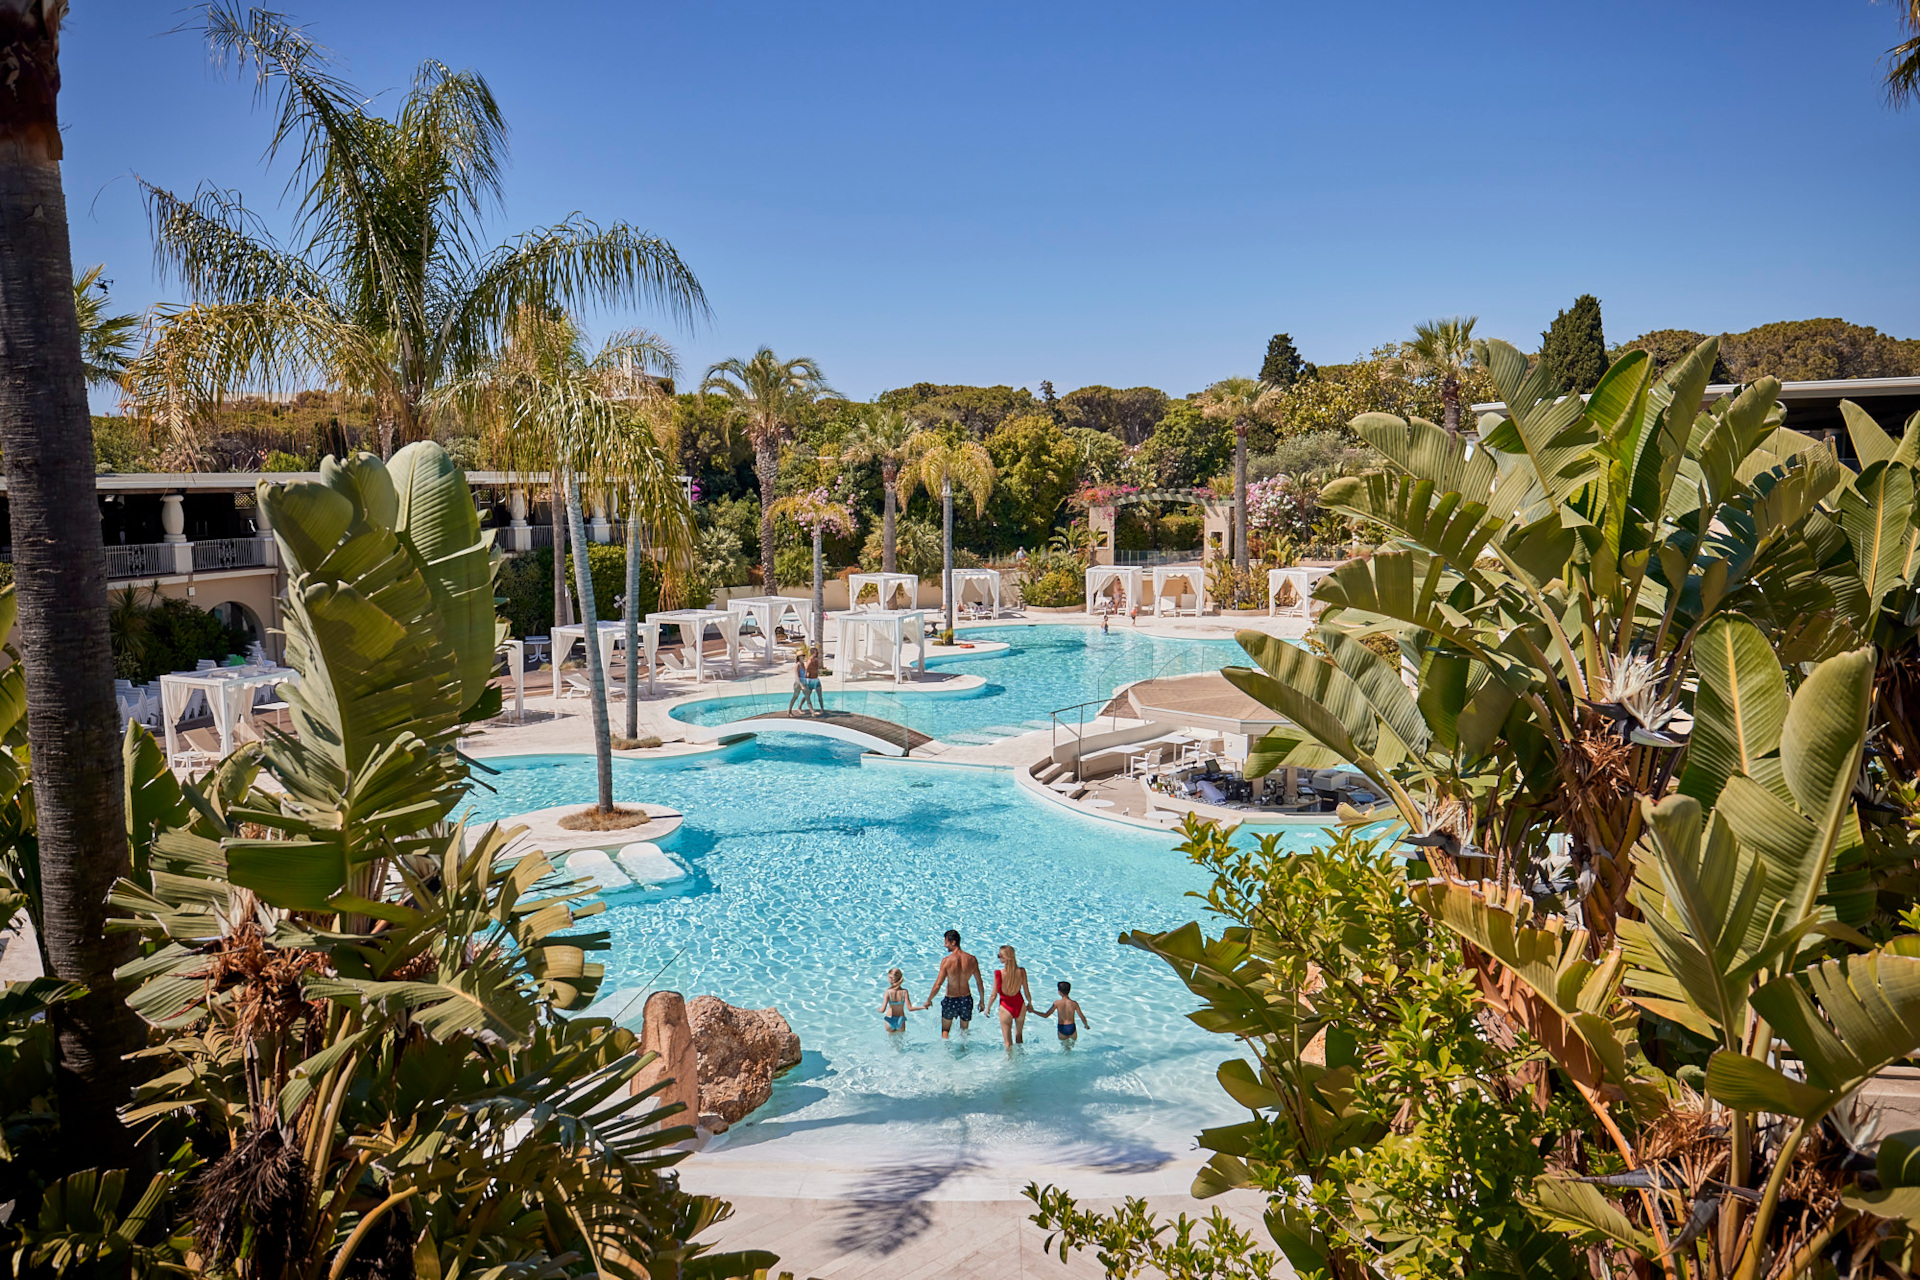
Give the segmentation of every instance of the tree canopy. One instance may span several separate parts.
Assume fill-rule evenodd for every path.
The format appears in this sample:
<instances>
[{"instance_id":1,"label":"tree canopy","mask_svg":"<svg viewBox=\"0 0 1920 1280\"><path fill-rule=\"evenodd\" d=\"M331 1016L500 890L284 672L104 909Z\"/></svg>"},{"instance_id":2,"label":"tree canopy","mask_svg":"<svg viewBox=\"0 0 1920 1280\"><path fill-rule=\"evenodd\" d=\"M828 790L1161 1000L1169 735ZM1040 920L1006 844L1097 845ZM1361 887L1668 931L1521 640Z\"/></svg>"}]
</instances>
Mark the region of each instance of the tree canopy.
<instances>
[{"instance_id":1,"label":"tree canopy","mask_svg":"<svg viewBox=\"0 0 1920 1280\"><path fill-rule=\"evenodd\" d=\"M1556 381L1571 390L1583 393L1591 390L1598 384L1608 365L1599 299L1592 294L1581 294L1571 307L1558 313L1550 326L1542 335L1540 358L1552 372Z\"/></svg>"},{"instance_id":2,"label":"tree canopy","mask_svg":"<svg viewBox=\"0 0 1920 1280\"><path fill-rule=\"evenodd\" d=\"M1317 367L1304 360L1295 347L1289 333L1274 334L1269 341L1259 375L1259 381L1275 387L1286 388L1302 378L1316 377Z\"/></svg>"}]
</instances>

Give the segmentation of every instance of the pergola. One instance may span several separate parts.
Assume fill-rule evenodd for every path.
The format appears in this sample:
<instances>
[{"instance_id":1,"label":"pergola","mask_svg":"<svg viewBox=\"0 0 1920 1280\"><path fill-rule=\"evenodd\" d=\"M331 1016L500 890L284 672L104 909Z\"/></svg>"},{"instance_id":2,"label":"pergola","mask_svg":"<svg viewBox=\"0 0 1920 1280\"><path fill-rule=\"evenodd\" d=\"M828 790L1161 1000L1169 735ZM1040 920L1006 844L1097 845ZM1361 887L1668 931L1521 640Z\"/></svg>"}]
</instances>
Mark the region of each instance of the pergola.
<instances>
[{"instance_id":1,"label":"pergola","mask_svg":"<svg viewBox=\"0 0 1920 1280\"><path fill-rule=\"evenodd\" d=\"M775 595L731 599L726 602L727 612L740 616L754 619L763 640L763 658L769 662L773 659L773 632L791 615L803 633L810 635L813 611L811 599Z\"/></svg>"},{"instance_id":2,"label":"pergola","mask_svg":"<svg viewBox=\"0 0 1920 1280\"><path fill-rule=\"evenodd\" d=\"M584 623L552 627L552 662L554 675L553 696L557 701L560 695L559 667L577 643L584 648L586 633ZM612 656L616 645L624 646L626 622L608 620L597 623L598 642L603 676L610 672ZM645 655L649 692L654 688L653 671L659 628L648 621L635 624ZM630 682L635 664L629 655L629 678Z\"/></svg>"},{"instance_id":3,"label":"pergola","mask_svg":"<svg viewBox=\"0 0 1920 1280\"><path fill-rule=\"evenodd\" d=\"M684 648L689 646L693 649L695 683L704 681L704 640L706 628L710 625L717 628L726 642L729 662L737 672L740 615L723 610L699 609L682 609L650 613L645 617L649 624L672 625L680 629Z\"/></svg>"},{"instance_id":4,"label":"pergola","mask_svg":"<svg viewBox=\"0 0 1920 1280\"><path fill-rule=\"evenodd\" d=\"M1293 583L1296 599L1296 608L1301 616L1311 617L1311 592L1316 582L1332 573L1332 568L1310 568L1293 567L1282 569L1269 569L1267 576L1267 592L1269 616L1274 616L1276 608L1275 602L1284 583Z\"/></svg>"},{"instance_id":5,"label":"pergola","mask_svg":"<svg viewBox=\"0 0 1920 1280\"><path fill-rule=\"evenodd\" d=\"M875 572L848 575L849 608L856 608L862 591L866 585L876 586L877 600L873 608L884 611L890 609L890 602L895 589L902 589L906 592L908 610L918 604L918 574Z\"/></svg>"},{"instance_id":6,"label":"pergola","mask_svg":"<svg viewBox=\"0 0 1920 1280\"><path fill-rule=\"evenodd\" d=\"M1141 570L1138 566L1094 565L1085 569L1085 610L1089 615L1096 612L1094 605L1097 594L1111 583L1119 583L1125 595L1126 607L1135 607L1140 603Z\"/></svg>"},{"instance_id":7,"label":"pergola","mask_svg":"<svg viewBox=\"0 0 1920 1280\"><path fill-rule=\"evenodd\" d=\"M967 585L976 583L982 585L984 601L986 588L990 587L995 617L1004 607L1002 577L1000 570L986 568L957 568L949 572L943 571L943 585L950 585L953 602L957 608L962 602Z\"/></svg>"},{"instance_id":8,"label":"pergola","mask_svg":"<svg viewBox=\"0 0 1920 1280\"><path fill-rule=\"evenodd\" d=\"M925 645L922 640L926 611L921 609L904 610L848 610L828 615L836 625L835 669L843 682L850 677L889 669L895 682L901 683L905 674L904 649L909 638L917 643L917 666L922 675L925 671ZM875 634L891 647L890 659L882 659L875 656Z\"/></svg>"},{"instance_id":9,"label":"pergola","mask_svg":"<svg viewBox=\"0 0 1920 1280\"><path fill-rule=\"evenodd\" d=\"M1153 583L1156 613L1160 610L1165 584L1171 580L1180 580L1193 590L1196 600L1196 616L1208 606L1205 573L1200 567L1189 565L1160 565L1153 568ZM1176 614L1179 608L1176 595L1174 609Z\"/></svg>"}]
</instances>

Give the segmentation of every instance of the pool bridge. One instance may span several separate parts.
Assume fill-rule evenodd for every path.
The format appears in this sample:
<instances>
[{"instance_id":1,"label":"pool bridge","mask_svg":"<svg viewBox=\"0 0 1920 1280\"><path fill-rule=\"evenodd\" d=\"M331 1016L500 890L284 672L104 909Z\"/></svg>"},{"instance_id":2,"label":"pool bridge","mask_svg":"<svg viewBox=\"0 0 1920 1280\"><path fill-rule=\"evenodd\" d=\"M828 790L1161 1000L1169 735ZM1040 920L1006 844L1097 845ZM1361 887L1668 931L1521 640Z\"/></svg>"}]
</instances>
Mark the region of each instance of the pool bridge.
<instances>
[{"instance_id":1,"label":"pool bridge","mask_svg":"<svg viewBox=\"0 0 1920 1280\"><path fill-rule=\"evenodd\" d=\"M756 726L783 732L805 733L852 743L882 754L902 756L933 741L932 737L910 727L869 715L833 710L817 715L803 715L782 710L774 710L709 727L706 734L716 737L736 735L745 729Z\"/></svg>"}]
</instances>

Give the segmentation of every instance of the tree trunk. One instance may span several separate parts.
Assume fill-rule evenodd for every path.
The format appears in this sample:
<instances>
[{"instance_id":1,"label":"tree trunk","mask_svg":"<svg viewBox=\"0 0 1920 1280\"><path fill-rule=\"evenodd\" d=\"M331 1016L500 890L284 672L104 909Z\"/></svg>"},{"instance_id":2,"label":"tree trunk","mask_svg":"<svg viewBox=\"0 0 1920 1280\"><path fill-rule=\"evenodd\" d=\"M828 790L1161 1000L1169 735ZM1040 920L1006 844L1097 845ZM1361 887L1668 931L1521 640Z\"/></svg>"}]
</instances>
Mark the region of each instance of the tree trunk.
<instances>
[{"instance_id":1,"label":"tree trunk","mask_svg":"<svg viewBox=\"0 0 1920 1280\"><path fill-rule=\"evenodd\" d=\"M623 608L626 685L626 738L630 741L638 737L638 690L640 667L645 660L640 646L639 633L639 599L641 539L638 508L639 488L631 485L629 492L627 518L626 574L625 603Z\"/></svg>"},{"instance_id":2,"label":"tree trunk","mask_svg":"<svg viewBox=\"0 0 1920 1280\"><path fill-rule=\"evenodd\" d=\"M814 624L813 644L817 652L821 648L823 637L824 600L823 595L823 573L822 524L816 523L813 530L812 597Z\"/></svg>"},{"instance_id":3,"label":"tree trunk","mask_svg":"<svg viewBox=\"0 0 1920 1280\"><path fill-rule=\"evenodd\" d=\"M57 116L59 5L12 0L0 5L0 53L10 71L0 82L0 441L9 493L38 850L40 950L50 975L84 984L86 994L52 1008L61 1137L50 1161L67 1167L132 1165L135 1143L117 1115L143 1071L124 1056L146 1045L145 1024L127 1007L112 972L137 953L133 935L105 932L110 884L129 870L120 728L114 693L106 567L95 485L92 435L75 310Z\"/></svg>"},{"instance_id":4,"label":"tree trunk","mask_svg":"<svg viewBox=\"0 0 1920 1280\"><path fill-rule=\"evenodd\" d=\"M953 554L953 496L952 483L950 478L943 482L942 490L943 520L943 603L947 631L951 632L955 625L955 614L952 584Z\"/></svg>"},{"instance_id":5,"label":"tree trunk","mask_svg":"<svg viewBox=\"0 0 1920 1280\"><path fill-rule=\"evenodd\" d=\"M883 486L884 498L883 521L883 554L882 571L886 573L896 573L896 549L895 542L897 498L896 494L897 478L897 466L883 466Z\"/></svg>"},{"instance_id":6,"label":"tree trunk","mask_svg":"<svg viewBox=\"0 0 1920 1280\"><path fill-rule=\"evenodd\" d=\"M761 552L764 592L768 595L778 594L774 569L775 547L774 520L770 512L774 503L778 476L778 459L777 444L771 445L755 445L756 471L759 478L762 507L761 528Z\"/></svg>"},{"instance_id":7,"label":"tree trunk","mask_svg":"<svg viewBox=\"0 0 1920 1280\"><path fill-rule=\"evenodd\" d=\"M556 465L551 492L550 506L554 563L554 626L569 625L574 621L568 582L566 560L568 540L568 529L565 509L566 501L563 483ZM557 666L554 674L557 680Z\"/></svg>"},{"instance_id":8,"label":"tree trunk","mask_svg":"<svg viewBox=\"0 0 1920 1280\"><path fill-rule=\"evenodd\" d=\"M589 558L585 553L575 555L574 574L585 631L585 642L598 789L597 807L603 813L613 808L613 792L611 757L611 736L606 697L606 676L602 663L597 624L597 609L590 575ZM575 545L584 551L587 545L579 488L576 480L566 485L566 514Z\"/></svg>"},{"instance_id":9,"label":"tree trunk","mask_svg":"<svg viewBox=\"0 0 1920 1280\"><path fill-rule=\"evenodd\" d=\"M1241 581L1245 578L1249 562L1247 531L1247 425L1244 416L1235 419L1235 497L1233 537L1234 541L1234 563L1237 572L1233 604L1238 607Z\"/></svg>"},{"instance_id":10,"label":"tree trunk","mask_svg":"<svg viewBox=\"0 0 1920 1280\"><path fill-rule=\"evenodd\" d=\"M1443 380L1442 386L1443 408L1443 426L1447 433L1458 436L1460 428L1460 415L1459 382L1457 377L1450 373Z\"/></svg>"}]
</instances>

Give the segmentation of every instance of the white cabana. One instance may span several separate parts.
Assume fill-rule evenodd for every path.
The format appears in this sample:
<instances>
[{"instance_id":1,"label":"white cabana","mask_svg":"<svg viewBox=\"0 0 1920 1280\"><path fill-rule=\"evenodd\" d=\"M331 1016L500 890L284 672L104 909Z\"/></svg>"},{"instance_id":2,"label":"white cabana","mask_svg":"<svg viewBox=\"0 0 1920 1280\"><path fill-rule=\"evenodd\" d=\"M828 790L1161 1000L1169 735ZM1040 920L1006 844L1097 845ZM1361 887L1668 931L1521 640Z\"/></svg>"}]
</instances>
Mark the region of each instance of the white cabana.
<instances>
[{"instance_id":1,"label":"white cabana","mask_svg":"<svg viewBox=\"0 0 1920 1280\"><path fill-rule=\"evenodd\" d=\"M1161 612L1165 601L1164 588L1169 581L1179 581L1191 590L1180 594L1192 594L1195 599L1195 616L1204 611L1209 603L1206 588L1206 577L1203 567L1189 565L1160 565L1153 568L1153 587L1156 613ZM1179 612L1178 595L1174 599L1173 612Z\"/></svg>"},{"instance_id":2,"label":"white cabana","mask_svg":"<svg viewBox=\"0 0 1920 1280\"><path fill-rule=\"evenodd\" d=\"M1332 572L1331 568L1311 568L1294 567L1282 569L1269 569L1267 576L1267 591L1270 617L1275 615L1276 602L1283 584L1289 583L1293 584L1296 600L1295 605L1289 610L1305 617L1311 617L1311 592L1317 582Z\"/></svg>"},{"instance_id":3,"label":"white cabana","mask_svg":"<svg viewBox=\"0 0 1920 1280\"><path fill-rule=\"evenodd\" d=\"M833 669L843 683L849 678L890 671L895 683L902 682L905 676L904 650L909 639L917 645L917 670L925 673L924 609L890 611L872 610L849 610L827 615L836 625L836 648Z\"/></svg>"},{"instance_id":4,"label":"white cabana","mask_svg":"<svg viewBox=\"0 0 1920 1280\"><path fill-rule=\"evenodd\" d=\"M723 610L701 609L682 609L647 614L647 623L676 626L680 629L684 646L693 650L693 668L696 684L704 680L704 640L707 627L711 626L718 630L726 643L729 664L737 675L738 667L739 628L742 615Z\"/></svg>"},{"instance_id":5,"label":"white cabana","mask_svg":"<svg viewBox=\"0 0 1920 1280\"><path fill-rule=\"evenodd\" d=\"M1096 613L1095 602L1098 594L1111 584L1118 583L1124 594L1124 603L1121 607L1122 612L1140 604L1141 570L1138 566L1094 565L1085 569L1085 611L1089 614Z\"/></svg>"},{"instance_id":6,"label":"white cabana","mask_svg":"<svg viewBox=\"0 0 1920 1280\"><path fill-rule=\"evenodd\" d=\"M969 586L977 584L980 588L983 602L990 598L996 617L1004 607L1002 581L1000 570L985 568L957 568L951 571L950 580L943 570L943 587L950 583L954 605L957 609L964 601L965 592Z\"/></svg>"},{"instance_id":7,"label":"white cabana","mask_svg":"<svg viewBox=\"0 0 1920 1280\"><path fill-rule=\"evenodd\" d=\"M176 725L195 693L202 694L215 721L223 757L234 749L234 729L237 720L251 717L255 694L262 689L285 684L298 684L299 676L292 668L245 666L163 675L160 679L167 756L171 764L176 754Z\"/></svg>"},{"instance_id":8,"label":"white cabana","mask_svg":"<svg viewBox=\"0 0 1920 1280\"><path fill-rule=\"evenodd\" d=\"M552 628L552 663L554 675L553 696L557 701L561 688L559 669L576 644L585 646L585 624L572 624ZM616 646L624 646L626 623L622 621L599 621L597 628L603 676L610 674L612 656ZM649 691L654 688L653 673L659 628L648 621L635 624L644 650ZM630 669L635 665L631 660L628 664Z\"/></svg>"},{"instance_id":9,"label":"white cabana","mask_svg":"<svg viewBox=\"0 0 1920 1280\"><path fill-rule=\"evenodd\" d=\"M793 618L802 633L810 635L813 612L811 599L802 597L774 596L733 598L726 602L727 611L743 618L752 618L763 640L763 658L769 662L773 660L773 632L789 617Z\"/></svg>"},{"instance_id":10,"label":"white cabana","mask_svg":"<svg viewBox=\"0 0 1920 1280\"><path fill-rule=\"evenodd\" d=\"M848 576L849 608L859 608L860 595L866 585L873 585L877 592L876 604L867 607L883 611L890 610L892 597L896 589L903 589L906 594L906 608L912 610L918 603L918 576L913 574L876 572L872 573L855 573Z\"/></svg>"}]
</instances>

